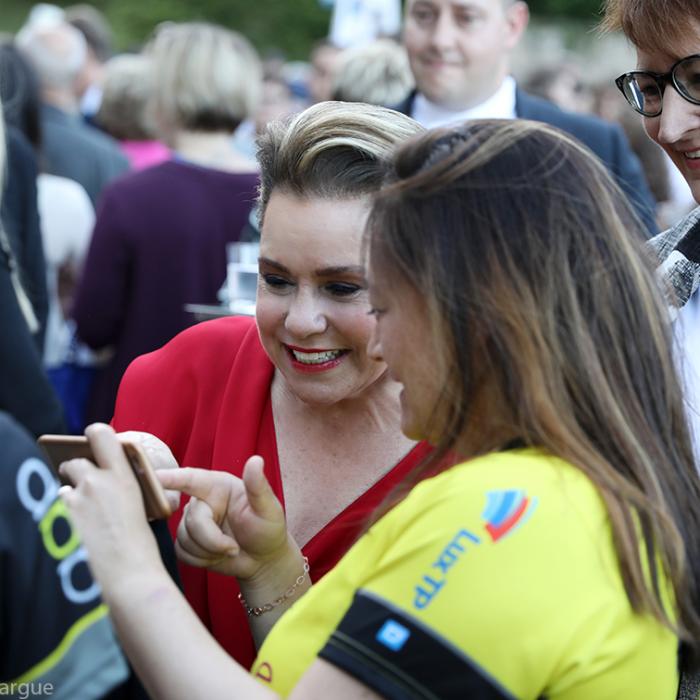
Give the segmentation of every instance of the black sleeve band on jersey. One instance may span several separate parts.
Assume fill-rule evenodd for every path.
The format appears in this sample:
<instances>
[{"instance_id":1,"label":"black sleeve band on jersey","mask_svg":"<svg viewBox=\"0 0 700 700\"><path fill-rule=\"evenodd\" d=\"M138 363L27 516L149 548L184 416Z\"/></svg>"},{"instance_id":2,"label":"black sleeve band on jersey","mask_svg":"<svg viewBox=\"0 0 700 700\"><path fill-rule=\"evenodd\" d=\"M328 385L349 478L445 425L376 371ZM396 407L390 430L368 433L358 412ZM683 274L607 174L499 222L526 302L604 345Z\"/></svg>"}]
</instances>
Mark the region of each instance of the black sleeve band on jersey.
<instances>
[{"instance_id":1,"label":"black sleeve band on jersey","mask_svg":"<svg viewBox=\"0 0 700 700\"><path fill-rule=\"evenodd\" d=\"M473 700L514 700L514 696L452 644L414 618L397 609L390 603L366 591L360 591L355 595L352 605L320 653L320 657L357 679L384 697L392 700L469 698Z\"/></svg>"}]
</instances>

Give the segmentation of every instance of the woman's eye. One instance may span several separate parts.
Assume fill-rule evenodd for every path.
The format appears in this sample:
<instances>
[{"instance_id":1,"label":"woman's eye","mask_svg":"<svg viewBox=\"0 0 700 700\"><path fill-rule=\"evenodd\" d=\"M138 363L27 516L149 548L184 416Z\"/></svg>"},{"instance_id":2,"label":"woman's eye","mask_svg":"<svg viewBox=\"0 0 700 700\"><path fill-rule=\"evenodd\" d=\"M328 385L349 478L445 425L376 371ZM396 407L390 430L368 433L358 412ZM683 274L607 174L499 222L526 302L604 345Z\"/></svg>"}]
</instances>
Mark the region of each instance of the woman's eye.
<instances>
[{"instance_id":1,"label":"woman's eye","mask_svg":"<svg viewBox=\"0 0 700 700\"><path fill-rule=\"evenodd\" d=\"M271 274L262 274L261 276L266 285L274 289L282 290L291 285L291 282L284 278L277 275Z\"/></svg>"},{"instance_id":2,"label":"woman's eye","mask_svg":"<svg viewBox=\"0 0 700 700\"><path fill-rule=\"evenodd\" d=\"M433 13L429 10L414 10L412 13L413 18L420 24L428 24L433 18Z\"/></svg>"},{"instance_id":3,"label":"woman's eye","mask_svg":"<svg viewBox=\"0 0 700 700\"><path fill-rule=\"evenodd\" d=\"M335 296L342 296L342 297L354 295L362 289L359 285L344 283L330 283L325 286L325 289L331 294Z\"/></svg>"}]
</instances>

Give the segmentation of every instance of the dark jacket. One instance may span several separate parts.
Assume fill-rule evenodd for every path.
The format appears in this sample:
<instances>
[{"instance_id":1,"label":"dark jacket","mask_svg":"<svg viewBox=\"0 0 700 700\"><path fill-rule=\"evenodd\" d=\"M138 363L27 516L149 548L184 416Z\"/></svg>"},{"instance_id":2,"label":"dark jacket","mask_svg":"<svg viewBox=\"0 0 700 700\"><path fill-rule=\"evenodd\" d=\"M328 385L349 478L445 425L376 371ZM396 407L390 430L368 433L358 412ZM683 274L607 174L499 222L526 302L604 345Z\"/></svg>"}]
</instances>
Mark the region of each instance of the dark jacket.
<instances>
[{"instance_id":1,"label":"dark jacket","mask_svg":"<svg viewBox=\"0 0 700 700\"><path fill-rule=\"evenodd\" d=\"M64 433L62 408L42 368L39 351L31 336L27 324L18 304L11 278L9 264L5 254L0 250L0 327L2 331L0 335L0 410L5 411L35 436L45 433Z\"/></svg>"},{"instance_id":2,"label":"dark jacket","mask_svg":"<svg viewBox=\"0 0 700 700\"><path fill-rule=\"evenodd\" d=\"M543 122L565 131L579 140L598 156L627 195L650 234L659 232L654 218L655 202L650 191L639 160L633 152L621 127L604 121L596 117L564 111L552 103L538 97L532 96L518 88L516 92L516 114L520 118ZM414 91L401 103L394 108L411 117L416 92Z\"/></svg>"},{"instance_id":3,"label":"dark jacket","mask_svg":"<svg viewBox=\"0 0 700 700\"><path fill-rule=\"evenodd\" d=\"M2 205L0 216L17 264L22 285L31 303L40 327L35 339L38 348L43 349L43 340L48 314L48 298L45 261L39 220L37 200L37 162L32 147L22 134L16 129L7 124L7 172L4 193L1 193Z\"/></svg>"},{"instance_id":4,"label":"dark jacket","mask_svg":"<svg viewBox=\"0 0 700 700\"><path fill-rule=\"evenodd\" d=\"M116 141L105 134L85 124L80 116L68 114L52 106L42 105L41 113L43 169L51 174L68 178L82 184L95 207L100 194L106 185L129 170L129 163Z\"/></svg>"}]
</instances>

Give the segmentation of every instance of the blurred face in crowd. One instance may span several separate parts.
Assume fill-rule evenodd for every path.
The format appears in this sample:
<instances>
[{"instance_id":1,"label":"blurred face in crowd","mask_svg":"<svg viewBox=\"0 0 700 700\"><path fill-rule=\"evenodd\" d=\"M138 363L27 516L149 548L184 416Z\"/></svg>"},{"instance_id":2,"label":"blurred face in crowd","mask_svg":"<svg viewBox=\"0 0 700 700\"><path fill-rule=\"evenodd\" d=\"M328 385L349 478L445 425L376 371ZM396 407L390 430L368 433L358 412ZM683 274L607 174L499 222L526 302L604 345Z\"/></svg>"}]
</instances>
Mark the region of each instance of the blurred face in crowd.
<instances>
[{"instance_id":1,"label":"blurred face in crowd","mask_svg":"<svg viewBox=\"0 0 700 700\"><path fill-rule=\"evenodd\" d=\"M257 133L262 133L269 122L277 120L282 120L294 112L297 107L290 89L282 80L272 79L265 79L262 84L262 88L259 102L254 117L255 125Z\"/></svg>"},{"instance_id":2,"label":"blurred face in crowd","mask_svg":"<svg viewBox=\"0 0 700 700\"><path fill-rule=\"evenodd\" d=\"M524 3L507 0L408 0L406 7L404 41L418 90L431 101L449 109L465 109L478 105L497 91L508 72L508 56L525 29L528 19L527 7Z\"/></svg>"},{"instance_id":3,"label":"blurred face in crowd","mask_svg":"<svg viewBox=\"0 0 700 700\"><path fill-rule=\"evenodd\" d=\"M663 96L662 113L656 117L644 117L644 126L650 138L660 145L681 172L688 183L696 201L700 202L700 105L693 104L684 99L672 86L666 85ZM684 40L665 50L647 51L637 48L637 65L639 69L649 70L658 73L667 73L673 64L680 59L700 52L700 22L688 22L688 29Z\"/></svg>"},{"instance_id":4,"label":"blurred face in crowd","mask_svg":"<svg viewBox=\"0 0 700 700\"><path fill-rule=\"evenodd\" d=\"M386 365L368 355L367 344L375 322L371 314L361 252L362 233L369 210L369 199L330 200L314 197L303 198L274 189L265 212L261 236L256 319L263 347L293 394L308 404L327 405L358 397L386 377Z\"/></svg>"},{"instance_id":5,"label":"blurred face in crowd","mask_svg":"<svg viewBox=\"0 0 700 700\"><path fill-rule=\"evenodd\" d=\"M339 61L340 51L339 49L330 45L322 44L313 51L311 58L311 73L309 81L309 91L311 99L313 103L330 100L332 95L332 88L336 70Z\"/></svg>"}]
</instances>

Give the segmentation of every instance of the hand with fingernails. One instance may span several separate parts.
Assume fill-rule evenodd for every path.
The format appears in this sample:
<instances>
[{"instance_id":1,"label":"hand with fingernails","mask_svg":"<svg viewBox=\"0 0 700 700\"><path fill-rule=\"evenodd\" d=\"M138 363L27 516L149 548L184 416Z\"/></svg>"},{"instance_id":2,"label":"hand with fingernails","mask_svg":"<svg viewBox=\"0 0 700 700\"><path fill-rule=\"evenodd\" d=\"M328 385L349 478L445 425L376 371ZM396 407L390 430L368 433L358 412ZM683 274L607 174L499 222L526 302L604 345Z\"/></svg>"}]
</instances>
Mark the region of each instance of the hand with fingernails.
<instances>
[{"instance_id":1,"label":"hand with fingernails","mask_svg":"<svg viewBox=\"0 0 700 700\"><path fill-rule=\"evenodd\" d=\"M224 472L190 468L182 468L176 471L159 472L158 476L165 488L178 490L191 496L179 525L176 543L176 551L179 559L187 564L208 569L243 580L257 579L280 559L291 552L298 552L298 548L287 532L284 513L263 472L263 459L254 455L246 462L242 479Z\"/></svg>"},{"instance_id":2,"label":"hand with fingernails","mask_svg":"<svg viewBox=\"0 0 700 700\"><path fill-rule=\"evenodd\" d=\"M61 486L59 493L69 510L73 521L88 552L92 572L104 590L135 575L147 575L164 571L156 541L148 523L139 484L123 451L120 441L109 425L97 423L87 427L85 433L98 465L86 459L72 459L60 465L60 474L71 485Z\"/></svg>"},{"instance_id":3,"label":"hand with fingernails","mask_svg":"<svg viewBox=\"0 0 700 700\"><path fill-rule=\"evenodd\" d=\"M245 606L251 610L266 605L267 615L249 618L251 632L258 648L277 620L289 606L309 588L310 581L301 551L287 531L284 513L263 472L264 465L261 457L253 456L245 463L242 479L224 472L190 468L157 472L163 487L178 490L191 496L178 528L176 550L179 559L185 563L237 577Z\"/></svg>"},{"instance_id":4,"label":"hand with fingernails","mask_svg":"<svg viewBox=\"0 0 700 700\"><path fill-rule=\"evenodd\" d=\"M148 458L155 471L173 469L178 469L179 465L168 445L154 435L150 433L138 431L126 431L118 433L119 439L138 444L143 450ZM178 509L180 502L180 491L172 490L165 489L165 495L173 513Z\"/></svg>"},{"instance_id":5,"label":"hand with fingernails","mask_svg":"<svg viewBox=\"0 0 700 700\"><path fill-rule=\"evenodd\" d=\"M179 526L175 548L179 559L189 565L208 568L263 588L290 568L299 568L300 550L287 531L283 509L263 474L263 459L254 455L246 463L242 479L227 473L195 468L158 469L156 473L166 492L191 495ZM60 492L69 509L91 558L92 567L107 576L118 573L131 564L128 558L139 559L133 566L147 566L151 554L160 562L153 537L148 527L139 485L121 449L119 441L125 434L116 435L109 425L93 424L85 431L100 469L87 459L75 459L61 464L60 473L73 485L62 487ZM142 551L140 556L134 555L134 550ZM154 442L153 449L161 448Z\"/></svg>"}]
</instances>

